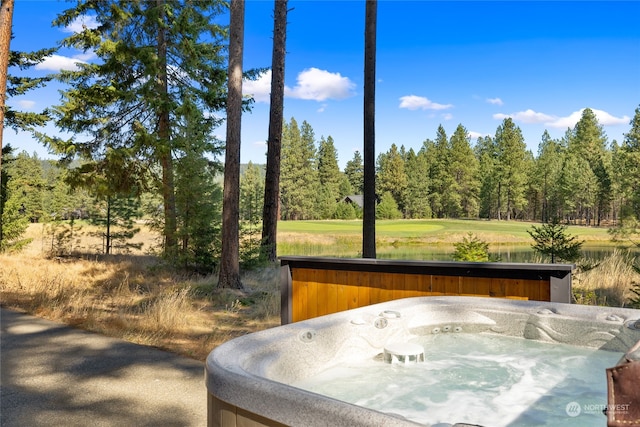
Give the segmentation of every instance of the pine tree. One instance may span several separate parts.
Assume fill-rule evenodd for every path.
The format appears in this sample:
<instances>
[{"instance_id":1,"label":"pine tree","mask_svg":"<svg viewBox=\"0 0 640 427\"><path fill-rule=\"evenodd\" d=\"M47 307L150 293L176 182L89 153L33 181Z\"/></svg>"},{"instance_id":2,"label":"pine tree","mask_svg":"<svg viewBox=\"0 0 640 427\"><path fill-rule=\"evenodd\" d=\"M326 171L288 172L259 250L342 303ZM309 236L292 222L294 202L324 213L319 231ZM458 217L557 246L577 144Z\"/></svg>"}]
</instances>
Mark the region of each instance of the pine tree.
<instances>
[{"instance_id":1,"label":"pine tree","mask_svg":"<svg viewBox=\"0 0 640 427\"><path fill-rule=\"evenodd\" d=\"M456 129L450 140L449 171L452 176L452 185L449 191L451 195L447 209L450 215L457 218L461 217L465 217L469 218L477 216L478 210L478 196L480 185L478 178L478 162L469 143L467 130L460 123Z\"/></svg>"},{"instance_id":2,"label":"pine tree","mask_svg":"<svg viewBox=\"0 0 640 427\"><path fill-rule=\"evenodd\" d=\"M556 260L573 261L577 260L580 256L580 251L583 241L578 241L576 237L572 236L567 233L567 226L560 224L555 218L552 222L544 224L541 226L532 226L531 230L527 230L528 234L534 239L533 249L541 254L550 256L551 262L555 264Z\"/></svg>"},{"instance_id":3,"label":"pine tree","mask_svg":"<svg viewBox=\"0 0 640 427\"><path fill-rule=\"evenodd\" d=\"M526 145L520 129L516 126L511 118L506 118L496 131L495 140L497 151L496 168L498 188L498 219L502 219L503 212L506 220L511 220L515 213L523 208L526 202L524 195L525 193L527 174L527 158Z\"/></svg>"},{"instance_id":4,"label":"pine tree","mask_svg":"<svg viewBox=\"0 0 640 427\"><path fill-rule=\"evenodd\" d=\"M494 140L491 137L487 136L483 138L478 138L474 151L479 164L479 170L478 174L480 182L480 196L479 216L482 218L492 219L498 217L498 209L499 205L498 196L498 181L496 167L498 156L497 147Z\"/></svg>"},{"instance_id":5,"label":"pine tree","mask_svg":"<svg viewBox=\"0 0 640 427\"><path fill-rule=\"evenodd\" d=\"M359 195L363 194L364 176L364 169L363 160L361 155L359 151L355 151L352 159L347 162L344 171L344 173L347 177L350 183L354 193Z\"/></svg>"},{"instance_id":6,"label":"pine tree","mask_svg":"<svg viewBox=\"0 0 640 427\"><path fill-rule=\"evenodd\" d=\"M241 177L240 188L240 208L241 230L240 261L242 266L252 266L262 261L263 259L269 261L261 246L262 233L261 224L264 203L263 200L265 193L265 177L263 168L254 164L250 161Z\"/></svg>"},{"instance_id":7,"label":"pine tree","mask_svg":"<svg viewBox=\"0 0 640 427\"><path fill-rule=\"evenodd\" d=\"M640 220L640 107L638 107L630 123L631 127L628 133L624 134L624 139L620 149L620 153L622 173L622 190L628 195L627 200L627 211L630 216L635 216L636 219Z\"/></svg>"},{"instance_id":8,"label":"pine tree","mask_svg":"<svg viewBox=\"0 0 640 427\"><path fill-rule=\"evenodd\" d=\"M593 211L595 213L587 213L585 218L588 225L595 215L596 225L600 225L601 222L608 214L611 202L611 191L610 160L606 152L607 142L607 138L593 111L588 108L583 110L581 118L574 128L568 144L568 148L569 152L585 160L593 173L597 179L596 199Z\"/></svg>"},{"instance_id":9,"label":"pine tree","mask_svg":"<svg viewBox=\"0 0 640 427\"><path fill-rule=\"evenodd\" d=\"M570 152L565 156L558 182L558 188L562 204L562 208L565 218L575 221L584 221L588 224L592 221L594 212L597 205L598 191L598 180L586 159Z\"/></svg>"},{"instance_id":10,"label":"pine tree","mask_svg":"<svg viewBox=\"0 0 640 427\"><path fill-rule=\"evenodd\" d=\"M489 248L489 244L481 240L472 233L468 233L468 235L463 238L462 242L453 243L455 250L452 258L456 261L486 262L490 260L488 248Z\"/></svg>"},{"instance_id":11,"label":"pine tree","mask_svg":"<svg viewBox=\"0 0 640 427\"><path fill-rule=\"evenodd\" d=\"M333 139L330 135L326 140L322 136L318 146L317 161L318 178L321 186L335 202L341 197L340 187L342 180L342 176L338 164L338 156Z\"/></svg>"},{"instance_id":12,"label":"pine tree","mask_svg":"<svg viewBox=\"0 0 640 427\"><path fill-rule=\"evenodd\" d=\"M438 218L443 218L449 216L447 209L451 195L451 188L453 180L449 170L449 157L450 153L448 137L442 125L439 125L435 141L425 142L426 154L429 160L430 169L429 174L429 179L431 186L429 196L432 212Z\"/></svg>"},{"instance_id":13,"label":"pine tree","mask_svg":"<svg viewBox=\"0 0 640 427\"><path fill-rule=\"evenodd\" d=\"M282 150L281 189L282 218L288 220L311 219L315 217L316 197L318 193L315 140L313 129L305 120L300 128L293 117L289 124L285 124L283 132Z\"/></svg>"},{"instance_id":14,"label":"pine tree","mask_svg":"<svg viewBox=\"0 0 640 427\"><path fill-rule=\"evenodd\" d=\"M402 213L401 213L393 195L389 191L382 194L380 202L377 206L376 213L376 219L398 219L402 217Z\"/></svg>"},{"instance_id":15,"label":"pine tree","mask_svg":"<svg viewBox=\"0 0 640 427\"><path fill-rule=\"evenodd\" d=\"M11 163L8 168L8 174L10 179L8 187L9 197L16 197L19 202L21 212L31 222L38 222L42 220L47 220L50 214L55 213L61 214L63 212L50 209L45 209L44 197L52 188L48 187L43 175L42 162L35 153L31 156L23 150L12 159Z\"/></svg>"},{"instance_id":16,"label":"pine tree","mask_svg":"<svg viewBox=\"0 0 640 427\"><path fill-rule=\"evenodd\" d=\"M172 0L158 0L154 2L99 2L80 0L75 7L64 11L53 23L57 26L68 26L74 19L87 14L93 14L99 25L95 28L87 27L62 41L62 46L95 51L99 59L95 63L79 65L77 70L61 72L58 78L71 87L62 93L62 104L52 109L56 125L59 129L76 135L66 141L41 135L41 139L52 149L68 159L77 158L100 162L108 150L124 150L131 159L161 165L160 191L163 197L163 232L166 256L173 257L177 252L176 217L173 154L175 149L173 124L180 120L178 108L184 96L190 96L201 111L212 112L224 109L226 75L223 65L223 55L225 31L213 18L222 12L223 3L213 0L186 3Z\"/></svg>"},{"instance_id":17,"label":"pine tree","mask_svg":"<svg viewBox=\"0 0 640 427\"><path fill-rule=\"evenodd\" d=\"M640 107L638 107L630 123L631 129L625 135L622 145L614 152L615 166L612 170L616 171L614 175L617 179L617 184L620 189L620 218L616 225L608 231L616 241L624 241L640 247Z\"/></svg>"},{"instance_id":18,"label":"pine tree","mask_svg":"<svg viewBox=\"0 0 640 427\"><path fill-rule=\"evenodd\" d=\"M404 159L401 152L395 144L392 144L388 152L379 154L377 162L377 194L384 194L389 192L392 196L402 212L405 204L407 185L408 185L405 169Z\"/></svg>"},{"instance_id":19,"label":"pine tree","mask_svg":"<svg viewBox=\"0 0 640 427\"><path fill-rule=\"evenodd\" d=\"M2 178L0 181L0 221L2 225L0 228L0 253L9 250L18 250L29 241L21 238L29 225L29 221L25 206L22 201L22 189L16 187L21 180L15 179L9 180L12 174L19 174L21 171L15 169L13 164L14 159L10 145L6 145L2 147L4 162L0 171Z\"/></svg>"},{"instance_id":20,"label":"pine tree","mask_svg":"<svg viewBox=\"0 0 640 427\"><path fill-rule=\"evenodd\" d=\"M548 222L552 218L563 216L560 209L561 202L558 196L557 184L560 180L560 175L562 171L563 160L565 155L565 149L559 141L551 139L547 131L545 131L542 136L541 141L538 147L538 156L536 160L534 173L532 175L533 184L536 188L540 205L539 216L542 222Z\"/></svg>"},{"instance_id":21,"label":"pine tree","mask_svg":"<svg viewBox=\"0 0 640 427\"><path fill-rule=\"evenodd\" d=\"M197 120L192 123L186 123L177 139L176 143L180 147L175 163L176 210L178 247L177 252L177 263L185 269L203 273L211 273L217 265L220 255L221 210L222 200L222 189L216 179L221 167L218 163L211 161L205 157L205 153L217 151L206 136L206 132L199 135L189 128L193 125L201 122Z\"/></svg>"},{"instance_id":22,"label":"pine tree","mask_svg":"<svg viewBox=\"0 0 640 427\"><path fill-rule=\"evenodd\" d=\"M407 218L431 218L431 210L428 202L429 182L428 176L429 168L424 150L419 151L416 155L413 149L410 149L407 155L405 171L407 176L407 192L405 210L405 214Z\"/></svg>"}]
</instances>

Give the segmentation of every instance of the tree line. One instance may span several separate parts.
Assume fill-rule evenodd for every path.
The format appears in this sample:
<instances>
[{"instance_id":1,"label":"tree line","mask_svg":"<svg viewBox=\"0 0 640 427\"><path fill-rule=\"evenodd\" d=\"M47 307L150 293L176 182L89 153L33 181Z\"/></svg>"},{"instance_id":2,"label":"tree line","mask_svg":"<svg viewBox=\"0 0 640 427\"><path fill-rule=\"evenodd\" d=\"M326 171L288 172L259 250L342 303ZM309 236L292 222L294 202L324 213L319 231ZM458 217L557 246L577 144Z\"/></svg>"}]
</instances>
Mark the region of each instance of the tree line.
<instances>
[{"instance_id":1,"label":"tree line","mask_svg":"<svg viewBox=\"0 0 640 427\"><path fill-rule=\"evenodd\" d=\"M376 163L377 217L381 219L458 218L521 220L547 222L559 221L587 225L636 224L640 215L640 111L638 107L622 143L608 142L592 111L586 108L579 122L560 139L551 139L546 131L542 136L536 157L527 150L519 128L507 117L497 129L495 137L480 137L473 146L462 124L449 138L441 125L437 130L435 139L426 139L418 152L393 144L388 151L379 154ZM129 191L110 195L107 184L96 179L95 186L77 186L76 179L88 163L79 160L71 163L41 159L24 151L16 154L7 146L5 150L3 173L3 215L4 243L20 243L19 237L29 223L40 222L54 224L73 219L88 219L104 228L111 227L112 233L103 233L108 240L102 250L108 253L114 244L123 249L136 229L134 220L143 218L162 234L162 195L155 190L152 178L139 187L125 187ZM279 220L354 219L362 217L361 205L346 200L357 200L363 189L363 158L357 150L341 171L335 142L331 136L317 138L311 125L293 118L283 124ZM213 268L220 253L222 199L221 164L191 153L177 159L175 171L179 264L199 269ZM242 166L239 202L242 237L241 254L244 263L256 262L260 255L260 236L265 177L265 166L251 163Z\"/></svg>"},{"instance_id":2,"label":"tree line","mask_svg":"<svg viewBox=\"0 0 640 427\"><path fill-rule=\"evenodd\" d=\"M1 52L17 75L8 75L6 96L20 95L54 80L64 84L59 104L37 114L6 109L3 125L29 131L59 159L55 164L2 145L0 250L19 246L28 222L48 222L89 216L105 225L105 252L136 229L131 220L142 217L162 235L161 250L166 259L188 268L213 269L220 258L222 231L233 228L222 221L223 191L219 173L237 169L216 159L230 151L230 141L218 141L213 133L223 120L218 113L228 109L229 26L220 25L219 17L228 11L229 4L216 0L193 2L161 0L154 2L108 2L80 1L54 19L53 26L66 27L89 13L98 25L86 26L62 40L56 47L35 52ZM394 145L374 161L364 161L357 152L341 172L332 136L317 141L310 123L270 119L268 159L282 157L281 163L266 167L266 187L263 168L250 164L235 189L227 185L229 191L238 191L239 217L243 230L239 238L244 259L254 259L260 245L276 250L273 238L254 236L273 212L276 219L353 218L363 216L358 204L343 203L344 196L366 194L366 169L375 163L376 213L379 218L433 218L562 219L590 224L627 217L638 218L638 110L623 144L609 143L591 110L586 110L580 122L558 142L544 135L537 158L526 150L520 130L507 118L492 137L480 138L473 147L462 124L449 138L440 126L434 140L427 139L419 151ZM97 60L41 78L26 78L23 71L35 66L63 46L96 53ZM275 1L274 32L274 49L284 54L286 0ZM283 85L284 61L273 61L272 88ZM71 137L47 134L39 130L47 123ZM255 78L262 69L243 70L244 79ZM282 113L281 102L275 102L272 89L272 107ZM251 100L243 99L241 109L250 110ZM271 223L262 231L275 229Z\"/></svg>"},{"instance_id":3,"label":"tree line","mask_svg":"<svg viewBox=\"0 0 640 427\"><path fill-rule=\"evenodd\" d=\"M528 150L521 131L510 118L504 119L493 136L480 137L473 145L464 125L460 124L450 137L440 125L434 139L426 139L418 151L393 144L389 150L378 155L376 163L377 218L467 218L550 222L556 220L567 223L599 226L615 224L623 220L636 220L640 218L640 107L638 107L622 142L609 141L592 110L587 108L574 128L567 130L562 138L552 139L546 130L542 135L536 155ZM363 159L357 150L342 171L338 168L336 144L331 136L316 141L311 125L305 120L301 125L293 118L284 125L280 218L284 220L309 219L354 218L362 216L358 205L342 203L346 196L363 194Z\"/></svg>"}]
</instances>

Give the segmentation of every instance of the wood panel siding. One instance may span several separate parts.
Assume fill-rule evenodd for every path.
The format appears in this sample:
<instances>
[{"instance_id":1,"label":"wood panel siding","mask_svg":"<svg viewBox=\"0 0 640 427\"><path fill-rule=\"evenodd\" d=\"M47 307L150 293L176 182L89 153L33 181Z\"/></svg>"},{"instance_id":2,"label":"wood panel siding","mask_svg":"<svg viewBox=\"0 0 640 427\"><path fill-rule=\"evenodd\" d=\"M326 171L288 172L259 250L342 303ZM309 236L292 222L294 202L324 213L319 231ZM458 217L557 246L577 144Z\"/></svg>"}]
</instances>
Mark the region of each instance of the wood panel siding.
<instances>
[{"instance_id":1,"label":"wood panel siding","mask_svg":"<svg viewBox=\"0 0 640 427\"><path fill-rule=\"evenodd\" d=\"M350 309L407 297L426 296L474 296L543 301L552 301L569 303L571 292L571 272L575 266L566 264L530 264L433 262L322 258L312 257L283 257L280 262L284 270L282 276L282 324L299 321Z\"/></svg>"}]
</instances>

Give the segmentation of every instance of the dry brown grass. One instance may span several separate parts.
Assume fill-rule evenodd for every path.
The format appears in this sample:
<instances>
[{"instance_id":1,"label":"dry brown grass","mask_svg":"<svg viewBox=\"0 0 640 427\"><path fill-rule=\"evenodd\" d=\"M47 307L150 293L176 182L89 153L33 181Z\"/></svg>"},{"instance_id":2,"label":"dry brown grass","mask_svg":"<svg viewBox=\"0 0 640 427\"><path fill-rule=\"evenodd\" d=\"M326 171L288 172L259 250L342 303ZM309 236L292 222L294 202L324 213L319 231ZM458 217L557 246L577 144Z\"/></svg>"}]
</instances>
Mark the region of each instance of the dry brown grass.
<instances>
[{"instance_id":1,"label":"dry brown grass","mask_svg":"<svg viewBox=\"0 0 640 427\"><path fill-rule=\"evenodd\" d=\"M46 257L47 251L41 249L42 240L37 238L21 254L0 254L0 300L3 306L16 308L46 318L138 343L162 348L202 361L215 346L237 336L280 324L278 277L276 269L266 269L246 274L242 279L247 291L217 289L217 276L190 276L177 274L163 265L160 259L154 256L140 254L82 257Z\"/></svg>"},{"instance_id":2,"label":"dry brown grass","mask_svg":"<svg viewBox=\"0 0 640 427\"><path fill-rule=\"evenodd\" d=\"M574 295L579 303L593 305L618 306L626 306L629 302L629 298L633 296L631 290L633 283L640 283L640 275L634 271L632 265L635 261L635 257L628 252L616 250L608 257L596 264L585 269L580 269L573 279ZM589 264L589 260L584 261Z\"/></svg>"},{"instance_id":3,"label":"dry brown grass","mask_svg":"<svg viewBox=\"0 0 640 427\"><path fill-rule=\"evenodd\" d=\"M39 224L28 229L33 241L21 254L0 254L0 300L3 306L17 308L36 315L137 343L162 348L203 361L209 352L218 345L234 337L279 325L280 303L278 284L278 272L275 268L249 272L242 278L247 291L217 289L217 276L190 276L177 274L164 266L158 257L145 254L153 235L147 229L137 238L146 240L142 250L127 255L50 257L50 237ZM618 252L591 270L580 272L574 278L574 293L578 303L624 306L629 298L631 282L640 282L640 277L630 266L632 260L629 255ZM92 247L95 243L89 235L78 232L75 250Z\"/></svg>"}]
</instances>

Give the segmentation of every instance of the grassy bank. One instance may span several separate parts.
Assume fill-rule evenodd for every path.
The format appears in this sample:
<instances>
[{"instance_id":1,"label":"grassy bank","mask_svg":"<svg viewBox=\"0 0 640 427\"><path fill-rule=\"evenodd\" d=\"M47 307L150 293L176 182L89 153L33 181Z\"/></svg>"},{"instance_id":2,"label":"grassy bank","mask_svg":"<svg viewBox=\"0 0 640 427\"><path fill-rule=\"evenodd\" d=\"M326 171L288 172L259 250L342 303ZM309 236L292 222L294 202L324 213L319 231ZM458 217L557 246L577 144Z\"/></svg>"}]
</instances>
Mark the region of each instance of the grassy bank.
<instances>
[{"instance_id":1,"label":"grassy bank","mask_svg":"<svg viewBox=\"0 0 640 427\"><path fill-rule=\"evenodd\" d=\"M394 220L376 221L376 236L383 241L405 239L427 243L454 243L471 232L490 243L531 243L531 238L527 232L535 223L512 221L459 220ZM362 232L362 221L345 221L337 220L335 221L281 221L278 225L278 233L286 236L290 234L313 236L318 238L330 236L347 236L351 238L360 237ZM568 226L568 233L577 236L581 239L590 242L605 242L610 240L606 227L597 227Z\"/></svg>"},{"instance_id":2,"label":"grassy bank","mask_svg":"<svg viewBox=\"0 0 640 427\"><path fill-rule=\"evenodd\" d=\"M52 238L38 223L30 228L31 244L21 253L0 255L0 300L3 306L17 308L36 315L141 344L159 347L200 360L218 345L234 337L278 325L280 321L279 271L274 267L247 272L242 276L247 291L217 289L217 276L192 276L175 273L150 252L153 247L155 236L146 229L138 237L143 246L129 254L107 256L51 256ZM409 241L449 244L470 231L492 243L524 240L529 224L464 221L393 221L379 223L379 239L384 242ZM640 283L640 278L630 266L636 260L629 254L617 252L593 269L578 272L574 277L574 293L578 303L619 306L628 305L632 283ZM349 221L306 221L280 223L279 238L281 247L301 243L336 247L346 251L359 250L361 223ZM76 251L83 252L100 244L100 239L94 235L96 230L86 225L75 230L73 244ZM581 229L580 238L606 242L606 229Z\"/></svg>"},{"instance_id":3,"label":"grassy bank","mask_svg":"<svg viewBox=\"0 0 640 427\"><path fill-rule=\"evenodd\" d=\"M534 223L510 221L458 220L390 220L376 222L376 239L379 256L393 258L434 259L450 260L450 257L440 258L431 258L421 255L436 252L441 256L447 252L451 253L454 249L453 243L460 242L470 232L494 248L509 247L519 250L529 250L533 240L527 231ZM359 257L362 245L362 221L337 221L283 221L278 224L279 245L278 250L279 255L292 255L296 254L347 257ZM569 226L567 232L586 242L584 246L613 246L606 228L573 226Z\"/></svg>"}]
</instances>

